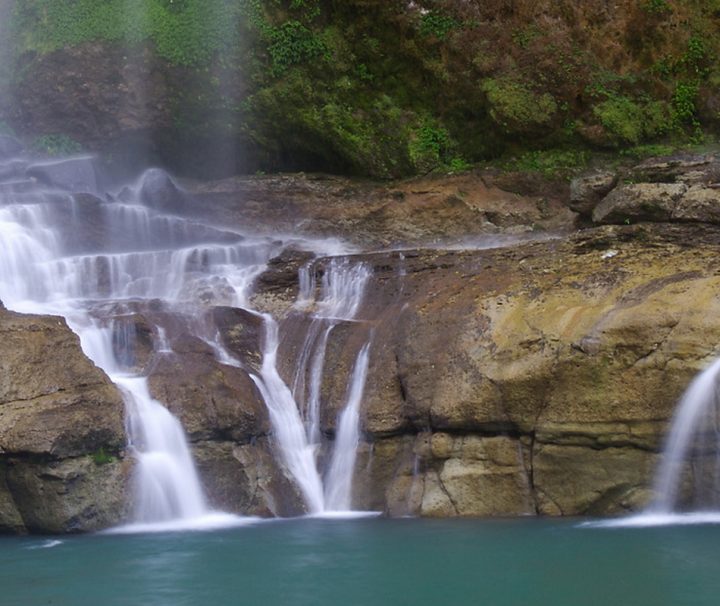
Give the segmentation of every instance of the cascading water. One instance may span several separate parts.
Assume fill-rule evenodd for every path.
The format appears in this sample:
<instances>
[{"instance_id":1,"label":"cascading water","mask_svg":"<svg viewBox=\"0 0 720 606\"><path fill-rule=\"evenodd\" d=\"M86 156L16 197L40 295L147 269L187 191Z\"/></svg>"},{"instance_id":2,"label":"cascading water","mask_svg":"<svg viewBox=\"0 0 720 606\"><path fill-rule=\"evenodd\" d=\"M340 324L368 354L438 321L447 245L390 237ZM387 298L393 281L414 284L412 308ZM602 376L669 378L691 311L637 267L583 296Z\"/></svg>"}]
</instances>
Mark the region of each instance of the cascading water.
<instances>
[{"instance_id":1,"label":"cascading water","mask_svg":"<svg viewBox=\"0 0 720 606\"><path fill-rule=\"evenodd\" d=\"M694 379L681 399L671 425L671 430L665 445L662 463L657 474L654 489L656 497L648 509L649 514L668 515L680 509L691 510L720 510L720 399L720 358ZM681 504L680 491L685 475L690 473L692 486L688 498Z\"/></svg>"},{"instance_id":2,"label":"cascading water","mask_svg":"<svg viewBox=\"0 0 720 606\"><path fill-rule=\"evenodd\" d=\"M347 403L338 420L338 427L332 459L326 478L325 500L326 508L331 511L345 511L351 509L352 485L352 478L354 470L359 439L359 412L368 370L370 343L366 343L361 350L356 361L348 391Z\"/></svg>"},{"instance_id":3,"label":"cascading water","mask_svg":"<svg viewBox=\"0 0 720 606\"><path fill-rule=\"evenodd\" d=\"M720 358L695 377L683 395L671 422L670 431L664 445L661 463L656 473L653 487L654 499L640 514L608 522L588 523L594 526L647 526L720 522Z\"/></svg>"},{"instance_id":4,"label":"cascading water","mask_svg":"<svg viewBox=\"0 0 720 606\"><path fill-rule=\"evenodd\" d=\"M159 298L167 311L184 318L188 330L212 345L221 364L241 365L221 344L216 328L203 322L202 304L208 297L212 303L247 307L251 284L270 258L278 254L286 244L275 238L254 237L210 226L173 212L173 203L181 209L184 196L162 171L148 170L135 185L101 199L91 157L38 162L22 156L11 159L11 168L0 179L0 300L14 311L63 315L81 340L84 351L119 387L126 402L128 445L137 462L133 516L136 523L166 528L172 523L187 528L210 514L183 430L177 418L150 395L147 378L136 366L134 325L127 321L128 307ZM369 342L359 351L338 422L337 434L322 472L318 464L324 440L320 427L320 389L330 333L342 322L355 322L371 272L365 264L332 258L328 263L319 288L310 271L301 272L301 291L295 308L313 311L292 389L281 379L277 366L278 324L270 315L263 315L266 332L262 369L254 379L267 405L278 454L300 488L309 512L314 514L351 508L351 483L358 438L358 413L368 365ZM169 355L172 350L163 326L153 326L154 355Z\"/></svg>"},{"instance_id":5,"label":"cascading water","mask_svg":"<svg viewBox=\"0 0 720 606\"><path fill-rule=\"evenodd\" d=\"M236 233L219 230L147 208L140 196L146 178L141 179L139 188L125 190L122 201L105 201L87 194L81 198L56 187L42 187L12 175L0 193L0 298L7 307L16 311L63 315L80 337L84 351L121 388L127 407L128 444L137 461L134 522L148 524L204 525L210 517L213 523L227 523L232 520L214 514L208 509L180 421L150 395L146 377L132 370L132 340L117 321L98 310L119 301L159 298L179 308L193 309L194 291L219 282L223 293L230 292L234 303L244 301L246 289L267 258L277 250L278 244L264 239L248 239ZM31 174L33 166L26 158L15 159L20 173ZM83 171L93 170L90 159L67 160ZM158 351L169 349L163 333L158 332Z\"/></svg>"},{"instance_id":6,"label":"cascading water","mask_svg":"<svg viewBox=\"0 0 720 606\"><path fill-rule=\"evenodd\" d=\"M359 408L366 379L369 354L369 342L359 351L348 389L348 400L338 420L338 430L327 473L324 478L318 468L318 455L322 445L320 426L320 389L327 345L330 333L341 322L355 321L372 271L364 264L352 264L346 259L332 259L323 276L320 299L315 303L314 296L316 285L307 267L300 272L300 290L296 306L302 310L316 304L317 310L309 327L296 368L292 391L280 376L277 368L278 326L272 317L265 315L266 339L261 374L254 378L268 406L275 435L284 463L300 487L310 514L351 510L351 485L359 434Z\"/></svg>"}]
</instances>

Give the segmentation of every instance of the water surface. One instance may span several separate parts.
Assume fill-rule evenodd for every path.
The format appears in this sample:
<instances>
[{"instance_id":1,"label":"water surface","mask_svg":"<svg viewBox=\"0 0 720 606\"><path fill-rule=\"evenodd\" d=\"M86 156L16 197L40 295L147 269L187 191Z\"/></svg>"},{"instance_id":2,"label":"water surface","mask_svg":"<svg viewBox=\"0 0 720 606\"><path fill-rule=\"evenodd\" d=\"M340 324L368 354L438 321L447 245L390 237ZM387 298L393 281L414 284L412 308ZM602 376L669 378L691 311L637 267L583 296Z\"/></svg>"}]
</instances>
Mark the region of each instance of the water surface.
<instances>
[{"instance_id":1,"label":"water surface","mask_svg":"<svg viewBox=\"0 0 720 606\"><path fill-rule=\"evenodd\" d=\"M255 523L247 526L210 532L66 537L3 538L0 542L0 605L110 606L115 605L259 605L266 606L441 605L664 606L717 605L720 592L720 525L671 526L648 528L583 528L577 521L515 520L483 521L471 520L363 519L349 520L301 519Z\"/></svg>"}]
</instances>

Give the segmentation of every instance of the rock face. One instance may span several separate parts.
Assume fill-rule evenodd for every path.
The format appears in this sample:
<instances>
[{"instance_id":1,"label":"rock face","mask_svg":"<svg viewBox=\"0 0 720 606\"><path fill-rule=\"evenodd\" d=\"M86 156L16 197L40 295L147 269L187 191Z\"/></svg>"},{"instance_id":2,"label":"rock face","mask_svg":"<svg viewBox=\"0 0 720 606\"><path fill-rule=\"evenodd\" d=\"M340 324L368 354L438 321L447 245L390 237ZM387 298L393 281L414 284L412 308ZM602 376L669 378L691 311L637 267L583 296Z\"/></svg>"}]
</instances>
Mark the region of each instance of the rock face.
<instances>
[{"instance_id":1,"label":"rock face","mask_svg":"<svg viewBox=\"0 0 720 606\"><path fill-rule=\"evenodd\" d=\"M354 479L354 508L386 511L391 515L604 515L639 509L650 499L652 475L675 402L695 374L719 353L720 235L709 218L718 215L711 165L688 162L682 169L659 161L640 165L647 181L631 184L621 176L592 211L607 207L606 219L620 222L553 237L547 232L512 239L528 218L511 206L511 199L547 225L568 226L574 214L546 210L527 179L473 174L441 184L425 181L343 190L353 182L286 177L228 181L196 187L217 225L236 225L241 217L260 221L262 195L276 191L265 207L281 232L298 221L305 236L322 236L334 223L366 248L396 242L432 243L447 219L455 248L408 248L350 255L374 268L365 300L354 322L338 322L330 334L321 388L322 432L332 442L358 351L371 338L370 364L361 411L361 437ZM130 464L124 457L123 402L106 377L81 354L77 340L60 319L24 316L0 311L0 530L77 532L111 525L124 517ZM260 315L215 304L222 296L189 313L157 301L123 301L116 339L133 346L125 366L148 374L151 392L183 421L211 505L226 510L255 515L295 515L303 512L302 497L276 456L269 416L253 379L262 359L264 328ZM298 268L311 260L305 251L290 249L271 262L256 284L255 303L280 315L279 371L290 385L311 322L307 314L292 305L298 291ZM545 201L556 210L571 192L548 189ZM591 198L616 179L604 177L602 187L572 188ZM626 225L619 219L644 203L651 208ZM194 337L210 324L217 332L217 341ZM224 365L217 360L221 344L233 361ZM312 261L319 280L328 260ZM474 238L458 245L462 228Z\"/></svg>"},{"instance_id":2,"label":"rock face","mask_svg":"<svg viewBox=\"0 0 720 606\"><path fill-rule=\"evenodd\" d=\"M130 463L124 457L125 436L123 423L124 409L120 395L104 374L83 355L77 338L60 318L28 316L0 310L0 482L0 531L71 532L96 530L120 522L125 516Z\"/></svg>"},{"instance_id":3,"label":"rock face","mask_svg":"<svg viewBox=\"0 0 720 606\"><path fill-rule=\"evenodd\" d=\"M198 338L190 335L187 326L178 325L178 317L170 319L176 323L165 324L169 339L169 351L157 353L149 367L151 393L179 418L187 433L202 482L211 505L217 509L249 515L272 516L301 515L304 511L302 497L272 453L268 413L256 386L249 374L260 358L261 347L257 339L258 317L233 308L216 307L210 311L231 354L238 356L239 366L219 363L211 346Z\"/></svg>"},{"instance_id":4,"label":"rock face","mask_svg":"<svg viewBox=\"0 0 720 606\"><path fill-rule=\"evenodd\" d=\"M223 225L240 225L247 229L320 237L338 238L363 248L398 246L410 247L451 245L478 236L520 236L535 231L567 231L574 226L576 215L564 205L569 192L566 183L534 179L526 173L495 174L489 171L478 171L441 178L424 178L395 183L391 185L322 175L280 175L253 177L241 177L203 183L187 182L183 184L196 200L195 209L207 219Z\"/></svg>"},{"instance_id":5,"label":"rock face","mask_svg":"<svg viewBox=\"0 0 720 606\"><path fill-rule=\"evenodd\" d=\"M720 159L715 155L680 155L652 158L622 172L600 171L580 176L572 181L569 207L597 224L627 224L639 222L689 222L718 224L720 220L719 201Z\"/></svg>"},{"instance_id":6,"label":"rock face","mask_svg":"<svg viewBox=\"0 0 720 606\"><path fill-rule=\"evenodd\" d=\"M608 514L637 509L649 501L653 469L676 401L693 376L717 354L720 332L717 316L720 282L715 269L720 240L715 231L701 226L609 227L586 231L568 239L526 243L502 249L456 252L419 251L358 257L375 266L375 275L361 316L375 328L361 422L365 437L356 469L355 506L398 514L444 515L506 515L533 513L555 515ZM323 431L332 436L337 411L332 402L344 402L346 368L350 368L357 352L358 331L367 332L362 323L332 334L322 398L327 409Z\"/></svg>"}]
</instances>

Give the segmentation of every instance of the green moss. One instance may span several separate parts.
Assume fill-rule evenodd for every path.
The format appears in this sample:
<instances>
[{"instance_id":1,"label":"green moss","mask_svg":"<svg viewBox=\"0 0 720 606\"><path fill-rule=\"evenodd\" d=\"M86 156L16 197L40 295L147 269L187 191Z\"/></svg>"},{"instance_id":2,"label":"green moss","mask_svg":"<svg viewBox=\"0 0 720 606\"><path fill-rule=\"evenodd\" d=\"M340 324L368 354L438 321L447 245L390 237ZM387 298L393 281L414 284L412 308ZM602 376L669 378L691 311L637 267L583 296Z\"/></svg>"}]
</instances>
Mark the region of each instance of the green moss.
<instances>
[{"instance_id":1,"label":"green moss","mask_svg":"<svg viewBox=\"0 0 720 606\"><path fill-rule=\"evenodd\" d=\"M64 134L49 134L35 138L29 147L33 150L39 153L54 156L70 155L80 153L84 150L79 142Z\"/></svg>"},{"instance_id":2,"label":"green moss","mask_svg":"<svg viewBox=\"0 0 720 606\"><path fill-rule=\"evenodd\" d=\"M200 0L62 0L27 0L16 5L13 17L13 28L20 42L15 46L19 52L31 51L46 53L60 48L97 40L116 41L133 44L148 40L153 41L160 56L178 65L196 65L207 62L218 50L229 51L236 45L235 26L241 15L244 4L227 0L208 2Z\"/></svg>"},{"instance_id":3,"label":"green moss","mask_svg":"<svg viewBox=\"0 0 720 606\"><path fill-rule=\"evenodd\" d=\"M490 114L494 121L509 133L527 133L537 129L549 126L558 109L557 105L553 97L548 93L535 93L525 84L510 78L486 79L482 85L482 90L486 93L490 108Z\"/></svg>"},{"instance_id":4,"label":"green moss","mask_svg":"<svg viewBox=\"0 0 720 606\"><path fill-rule=\"evenodd\" d=\"M103 465L108 464L115 461L116 459L113 455L107 452L104 447L98 448L98 450L91 454L94 463L99 466Z\"/></svg>"},{"instance_id":5,"label":"green moss","mask_svg":"<svg viewBox=\"0 0 720 606\"><path fill-rule=\"evenodd\" d=\"M637 145L643 140L656 137L666 133L672 127L672 113L667 103L660 101L639 102L624 96L612 96L594 107L593 112L613 140L619 144L626 144Z\"/></svg>"},{"instance_id":6,"label":"green moss","mask_svg":"<svg viewBox=\"0 0 720 606\"><path fill-rule=\"evenodd\" d=\"M558 177L565 178L570 177L587 167L590 157L589 151L578 149L547 149L530 151L503 162L502 166L505 170L538 172L547 177Z\"/></svg>"}]
</instances>

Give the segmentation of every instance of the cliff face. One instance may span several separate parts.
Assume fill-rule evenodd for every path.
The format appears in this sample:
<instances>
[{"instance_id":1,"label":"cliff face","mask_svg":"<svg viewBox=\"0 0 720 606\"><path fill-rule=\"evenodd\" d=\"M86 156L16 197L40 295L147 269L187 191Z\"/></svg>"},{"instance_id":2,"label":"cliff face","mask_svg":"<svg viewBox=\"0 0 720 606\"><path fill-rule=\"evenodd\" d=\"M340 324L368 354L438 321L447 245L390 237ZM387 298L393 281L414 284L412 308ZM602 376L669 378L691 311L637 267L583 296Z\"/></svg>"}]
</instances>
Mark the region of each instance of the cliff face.
<instances>
[{"instance_id":1,"label":"cliff face","mask_svg":"<svg viewBox=\"0 0 720 606\"><path fill-rule=\"evenodd\" d=\"M714 231L702 227L630 227L595 229L567 239L523 244L505 249L457 252L419 251L362 257L376 269L362 317L375 329L361 423L365 437L356 472L356 505L401 514L446 515L506 515L528 513L559 515L616 513L646 504L658 452L677 399L693 376L716 355L718 341L716 260L720 243ZM326 433L333 434L338 410L331 403L344 402L345 374L369 328L361 325L333 333L323 392L328 407L324 419ZM292 338L285 347L292 354Z\"/></svg>"},{"instance_id":2,"label":"cliff face","mask_svg":"<svg viewBox=\"0 0 720 606\"><path fill-rule=\"evenodd\" d=\"M339 410L347 398L348 380L360 347L371 339L369 372L360 413L361 441L354 477L353 507L424 516L546 514L550 515L609 514L638 509L650 500L652 475L677 399L695 374L717 356L720 339L716 178L720 171L714 156L659 158L619 172L595 172L564 186L524 174L473 173L439 180L425 179L383 186L336 178L262 177L187 184L207 222L309 237L341 235L365 251L349 256L374 270L356 322L340 322L330 334L321 389L322 431L328 443L334 441ZM119 394L81 352L77 339L58 318L23 316L0 309L0 528L6 531L76 531L97 529L126 519L130 462L124 455L123 407ZM134 336L133 370L149 376L151 393L178 416L187 432L208 498L215 508L256 515L296 515L303 511L302 497L278 458L267 410L251 376L261 362L265 327L257 314L222 306L222 291L209 290L202 306L186 316L159 301L125 301L119 319ZM251 304L280 318L279 372L291 385L310 319L293 306L299 290L298 269L313 258L307 251L286 249L257 280ZM198 323L212 323L225 347L240 361L240 367L220 363L211 345L192 334ZM583 213L586 221L618 223L575 229L569 205ZM166 343L162 352L153 352L154 327L161 327ZM329 261L319 257L310 270L320 281Z\"/></svg>"},{"instance_id":3,"label":"cliff face","mask_svg":"<svg viewBox=\"0 0 720 606\"><path fill-rule=\"evenodd\" d=\"M61 148L79 143L91 150L103 149L131 161L141 153L188 173L215 175L297 169L389 177L426 173L437 168L458 170L470 163L543 148L570 165L584 162L583 149L631 147L666 137L686 138L717 129L719 13L713 2L637 1L516 1L500 2L355 0L341 3L322 0L229 2L141 0L129 11L124 1L35 0L13 3L11 68L14 94L4 106L1 119L42 148Z\"/></svg>"},{"instance_id":4,"label":"cliff face","mask_svg":"<svg viewBox=\"0 0 720 606\"><path fill-rule=\"evenodd\" d=\"M24 532L29 531L58 533L97 530L120 522L125 517L128 501L130 463L125 457L125 442L123 403L120 395L104 374L83 355L78 340L61 318L22 315L0 309L0 531Z\"/></svg>"}]
</instances>

